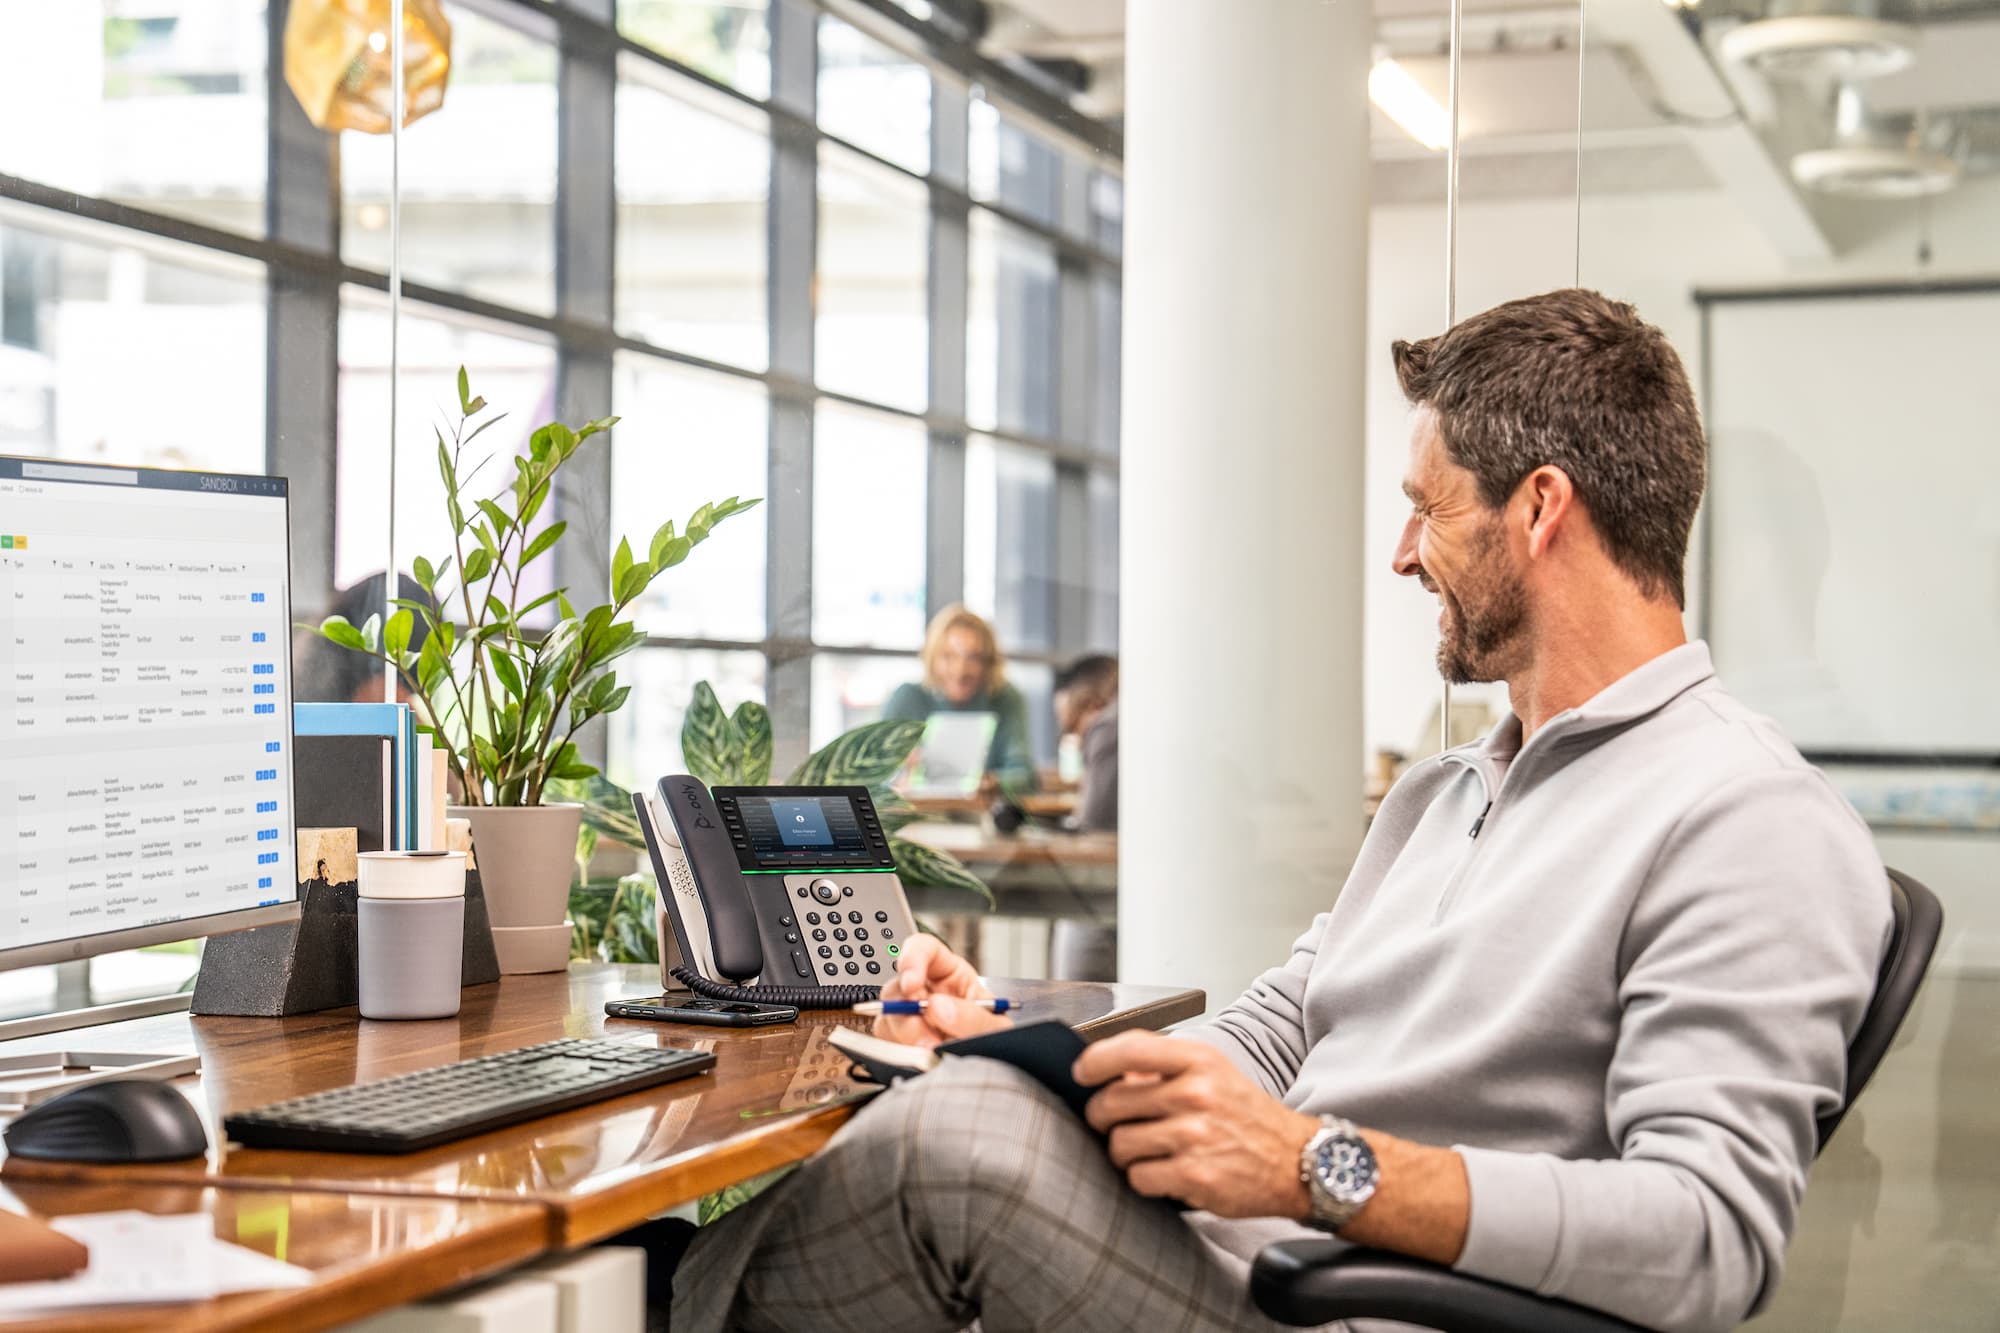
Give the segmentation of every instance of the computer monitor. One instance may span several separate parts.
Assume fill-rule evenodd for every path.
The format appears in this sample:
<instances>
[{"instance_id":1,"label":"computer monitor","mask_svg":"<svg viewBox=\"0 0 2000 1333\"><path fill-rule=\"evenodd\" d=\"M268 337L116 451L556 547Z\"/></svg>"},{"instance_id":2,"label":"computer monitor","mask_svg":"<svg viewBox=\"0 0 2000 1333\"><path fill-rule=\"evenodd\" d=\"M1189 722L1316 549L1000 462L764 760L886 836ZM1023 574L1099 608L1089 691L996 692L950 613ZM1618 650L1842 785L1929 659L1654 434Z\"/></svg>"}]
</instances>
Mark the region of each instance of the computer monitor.
<instances>
[{"instance_id":1,"label":"computer monitor","mask_svg":"<svg viewBox=\"0 0 2000 1333\"><path fill-rule=\"evenodd\" d=\"M299 911L293 807L288 505L285 479L0 457L0 969L39 965L294 919Z\"/></svg>"}]
</instances>

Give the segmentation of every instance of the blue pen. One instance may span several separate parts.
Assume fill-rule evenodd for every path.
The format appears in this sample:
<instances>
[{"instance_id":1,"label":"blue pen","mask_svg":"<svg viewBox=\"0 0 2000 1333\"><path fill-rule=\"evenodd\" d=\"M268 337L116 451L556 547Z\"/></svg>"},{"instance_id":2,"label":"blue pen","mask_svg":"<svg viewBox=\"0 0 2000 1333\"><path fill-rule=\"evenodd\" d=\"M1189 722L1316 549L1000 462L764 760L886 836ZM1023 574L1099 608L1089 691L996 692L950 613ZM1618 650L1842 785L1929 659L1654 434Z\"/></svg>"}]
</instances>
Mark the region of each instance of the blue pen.
<instances>
[{"instance_id":1,"label":"blue pen","mask_svg":"<svg viewBox=\"0 0 2000 1333\"><path fill-rule=\"evenodd\" d=\"M871 1016L894 1015L918 1015L926 1011L930 1001L899 999L861 1002L852 1007L853 1013ZM963 999L953 996L955 1002L989 1010L996 1013L1004 1013L1017 1007L1016 1003L1006 998Z\"/></svg>"}]
</instances>

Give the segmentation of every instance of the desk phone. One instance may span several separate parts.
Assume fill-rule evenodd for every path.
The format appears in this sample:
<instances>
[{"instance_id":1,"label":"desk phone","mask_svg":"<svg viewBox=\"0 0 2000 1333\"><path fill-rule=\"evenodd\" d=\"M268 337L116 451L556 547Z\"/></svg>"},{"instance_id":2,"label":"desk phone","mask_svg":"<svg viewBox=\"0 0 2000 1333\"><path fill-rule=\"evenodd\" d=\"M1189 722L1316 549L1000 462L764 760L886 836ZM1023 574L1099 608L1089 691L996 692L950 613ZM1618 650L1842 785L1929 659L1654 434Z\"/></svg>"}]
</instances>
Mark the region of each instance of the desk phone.
<instances>
[{"instance_id":1,"label":"desk phone","mask_svg":"<svg viewBox=\"0 0 2000 1333\"><path fill-rule=\"evenodd\" d=\"M788 1004L803 1008L839 1008L878 997L881 984L894 974L896 956L917 931L883 830L866 787L707 787L690 775L660 778L653 792L634 792L633 802L654 866L660 897L663 984L716 999Z\"/></svg>"}]
</instances>

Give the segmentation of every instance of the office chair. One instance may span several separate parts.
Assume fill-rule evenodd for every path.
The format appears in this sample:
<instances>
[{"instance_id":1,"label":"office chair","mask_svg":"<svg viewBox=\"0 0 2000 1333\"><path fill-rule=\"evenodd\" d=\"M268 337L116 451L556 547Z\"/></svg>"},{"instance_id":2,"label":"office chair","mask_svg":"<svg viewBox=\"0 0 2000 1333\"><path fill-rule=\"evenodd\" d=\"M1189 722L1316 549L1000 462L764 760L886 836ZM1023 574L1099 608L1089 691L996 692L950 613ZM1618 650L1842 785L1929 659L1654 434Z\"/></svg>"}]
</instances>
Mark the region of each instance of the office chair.
<instances>
[{"instance_id":1,"label":"office chair","mask_svg":"<svg viewBox=\"0 0 2000 1333\"><path fill-rule=\"evenodd\" d=\"M1365 1248L1343 1247L1333 1239L1315 1237L1271 1244L1259 1254L1252 1271L1252 1296L1263 1313L1290 1326L1310 1326L1338 1319L1367 1318L1398 1320L1447 1333L1644 1333L1633 1324L1588 1308L1453 1271L1427 1261ZM1823 1149L1846 1112L1865 1087L1901 1025L1921 983L1939 937L1943 913L1936 897L1918 881L1893 869L1888 872L1894 922L1873 998L1849 1050L1844 1103L1819 1119L1816 1152Z\"/></svg>"}]
</instances>

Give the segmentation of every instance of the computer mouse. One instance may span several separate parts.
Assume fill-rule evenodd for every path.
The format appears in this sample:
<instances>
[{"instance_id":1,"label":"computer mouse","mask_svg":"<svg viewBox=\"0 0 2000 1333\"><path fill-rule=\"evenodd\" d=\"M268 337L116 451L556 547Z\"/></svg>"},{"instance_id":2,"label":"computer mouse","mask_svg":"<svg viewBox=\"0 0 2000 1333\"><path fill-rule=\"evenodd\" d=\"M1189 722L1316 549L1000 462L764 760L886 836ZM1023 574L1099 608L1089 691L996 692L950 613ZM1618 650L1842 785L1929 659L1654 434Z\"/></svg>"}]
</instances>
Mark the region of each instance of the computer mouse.
<instances>
[{"instance_id":1,"label":"computer mouse","mask_svg":"<svg viewBox=\"0 0 2000 1333\"><path fill-rule=\"evenodd\" d=\"M152 1080L122 1079L88 1084L30 1109L7 1126L3 1135L8 1152L21 1158L86 1162L135 1163L181 1160L206 1153L208 1140L202 1121L186 1097L166 1083Z\"/></svg>"}]
</instances>

